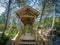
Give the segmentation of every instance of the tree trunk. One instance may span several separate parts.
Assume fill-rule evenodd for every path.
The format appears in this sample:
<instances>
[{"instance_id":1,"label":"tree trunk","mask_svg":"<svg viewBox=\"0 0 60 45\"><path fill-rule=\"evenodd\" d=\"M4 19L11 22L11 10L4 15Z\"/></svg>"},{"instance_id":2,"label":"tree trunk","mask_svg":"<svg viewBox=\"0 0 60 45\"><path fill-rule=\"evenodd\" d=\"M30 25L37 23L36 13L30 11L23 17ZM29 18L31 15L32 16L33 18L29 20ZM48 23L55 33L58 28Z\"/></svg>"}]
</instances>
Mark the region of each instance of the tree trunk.
<instances>
[{"instance_id":1,"label":"tree trunk","mask_svg":"<svg viewBox=\"0 0 60 45\"><path fill-rule=\"evenodd\" d=\"M3 36L4 34L4 33L7 28L8 19L10 10L10 6L12 2L12 0L9 0L8 8L7 15L5 26L5 27L3 31Z\"/></svg>"},{"instance_id":2,"label":"tree trunk","mask_svg":"<svg viewBox=\"0 0 60 45\"><path fill-rule=\"evenodd\" d=\"M46 0L44 0L42 8L41 17L40 15L39 25L41 23L42 17L46 4Z\"/></svg>"},{"instance_id":3,"label":"tree trunk","mask_svg":"<svg viewBox=\"0 0 60 45\"><path fill-rule=\"evenodd\" d=\"M50 40L51 38L50 42L51 40L51 45L53 45L53 39L52 41L53 36L52 38L54 26L55 20L55 14L53 15L52 26L51 25L52 29L50 30L52 30L50 36L51 36ZM56 1L56 0L55 1L53 0L54 7L55 9L55 7L56 3L55 5Z\"/></svg>"}]
</instances>

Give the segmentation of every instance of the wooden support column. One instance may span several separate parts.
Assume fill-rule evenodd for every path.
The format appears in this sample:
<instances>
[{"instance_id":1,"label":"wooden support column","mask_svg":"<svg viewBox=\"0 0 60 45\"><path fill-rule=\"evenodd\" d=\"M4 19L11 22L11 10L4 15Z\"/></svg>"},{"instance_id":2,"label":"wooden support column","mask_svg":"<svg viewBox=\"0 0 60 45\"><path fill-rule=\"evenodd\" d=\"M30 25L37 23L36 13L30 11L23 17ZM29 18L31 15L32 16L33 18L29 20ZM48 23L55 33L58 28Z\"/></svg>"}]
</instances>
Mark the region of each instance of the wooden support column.
<instances>
[{"instance_id":1,"label":"wooden support column","mask_svg":"<svg viewBox=\"0 0 60 45\"><path fill-rule=\"evenodd\" d=\"M26 30L26 25L24 25L24 27L23 32L25 36Z\"/></svg>"}]
</instances>

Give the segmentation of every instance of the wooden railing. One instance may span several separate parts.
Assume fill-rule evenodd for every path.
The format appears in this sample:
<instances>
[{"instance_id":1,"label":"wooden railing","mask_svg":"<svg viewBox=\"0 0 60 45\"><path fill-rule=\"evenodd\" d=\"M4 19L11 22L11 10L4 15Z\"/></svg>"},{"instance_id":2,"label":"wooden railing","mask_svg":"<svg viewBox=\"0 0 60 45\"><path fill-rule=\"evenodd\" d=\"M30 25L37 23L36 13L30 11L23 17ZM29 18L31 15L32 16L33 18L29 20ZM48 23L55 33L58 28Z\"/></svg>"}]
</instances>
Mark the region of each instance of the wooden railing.
<instances>
[{"instance_id":1,"label":"wooden railing","mask_svg":"<svg viewBox=\"0 0 60 45\"><path fill-rule=\"evenodd\" d=\"M36 30L32 30L32 33L35 36L36 41L39 41L40 45L43 45L43 41L45 43L45 45L48 45L48 41L45 36L45 38L43 34L40 34ZM46 31L47 32L47 31ZM47 34L47 33L46 33Z\"/></svg>"},{"instance_id":2,"label":"wooden railing","mask_svg":"<svg viewBox=\"0 0 60 45\"><path fill-rule=\"evenodd\" d=\"M48 44L49 40L48 38L50 33L52 30L52 28L48 28L48 29L41 33L38 33L38 39L41 44L43 44L44 41L45 43L45 45L50 45Z\"/></svg>"},{"instance_id":3,"label":"wooden railing","mask_svg":"<svg viewBox=\"0 0 60 45\"><path fill-rule=\"evenodd\" d=\"M20 39L23 33L22 29L21 31L19 31L13 39L11 39L10 45L19 45Z\"/></svg>"},{"instance_id":4,"label":"wooden railing","mask_svg":"<svg viewBox=\"0 0 60 45\"><path fill-rule=\"evenodd\" d=\"M34 35L36 41L37 39L37 33L35 29L32 30L32 35Z\"/></svg>"},{"instance_id":5,"label":"wooden railing","mask_svg":"<svg viewBox=\"0 0 60 45\"><path fill-rule=\"evenodd\" d=\"M11 39L11 45L18 45L18 39L19 31L13 39Z\"/></svg>"},{"instance_id":6,"label":"wooden railing","mask_svg":"<svg viewBox=\"0 0 60 45\"><path fill-rule=\"evenodd\" d=\"M46 45L48 45L48 41L49 40L45 39L46 37L41 36L43 35L38 34L38 40L40 44L41 45L43 45L43 41L45 44ZM44 40L43 39L44 37Z\"/></svg>"}]
</instances>

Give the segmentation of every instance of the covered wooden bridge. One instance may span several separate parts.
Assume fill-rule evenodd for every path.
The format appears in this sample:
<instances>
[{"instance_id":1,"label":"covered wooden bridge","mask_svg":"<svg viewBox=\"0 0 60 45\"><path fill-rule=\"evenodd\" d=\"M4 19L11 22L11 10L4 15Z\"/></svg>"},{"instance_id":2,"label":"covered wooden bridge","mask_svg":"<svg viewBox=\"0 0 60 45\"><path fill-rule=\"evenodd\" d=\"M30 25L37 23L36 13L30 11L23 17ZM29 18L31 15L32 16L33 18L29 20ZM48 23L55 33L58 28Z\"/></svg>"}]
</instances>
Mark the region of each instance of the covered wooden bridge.
<instances>
[{"instance_id":1,"label":"covered wooden bridge","mask_svg":"<svg viewBox=\"0 0 60 45\"><path fill-rule=\"evenodd\" d=\"M29 6L25 6L20 10L18 10L16 14L17 14L17 15L23 23L25 25L23 26L30 25L30 27L31 27L33 23L39 14L39 12L31 7ZM33 27L32 26L32 28L33 28Z\"/></svg>"},{"instance_id":2,"label":"covered wooden bridge","mask_svg":"<svg viewBox=\"0 0 60 45\"><path fill-rule=\"evenodd\" d=\"M17 14L17 16L23 23L24 24L24 29L19 32L19 35L20 35L20 42L19 42L19 45L42 45L41 43L43 42L43 39L45 39L41 34L39 35L37 32L37 30L36 29L33 29L33 24L35 20L39 14L39 12L31 7L29 6L24 6L22 9L18 10L16 14ZM28 25L30 29L30 32L29 33L26 31L26 26ZM49 45L47 44L47 41L45 41L45 45ZM37 43L37 39L39 42ZM49 32L49 31L46 31L46 32ZM14 45L13 43L11 45ZM18 45L18 43L15 44ZM18 38L17 40L19 40ZM41 36L40 35L41 35ZM13 41L12 41L13 42Z\"/></svg>"},{"instance_id":3,"label":"covered wooden bridge","mask_svg":"<svg viewBox=\"0 0 60 45\"><path fill-rule=\"evenodd\" d=\"M28 45L31 44L34 45L34 44L36 45L37 43L36 43L34 35L32 35L32 30L33 30L32 24L33 24L34 21L34 22L38 15L39 15L39 12L31 7L29 6L24 6L22 9L17 11L17 13L16 13L18 17L20 18L21 21L22 21L25 27L24 28L24 31L23 32L25 33L22 35L22 37L21 37L21 42L20 42L20 45L25 44ZM29 33L26 31L26 27L27 25L30 26L30 33ZM24 41L23 40L24 40ZM23 42L22 41L23 41Z\"/></svg>"},{"instance_id":4,"label":"covered wooden bridge","mask_svg":"<svg viewBox=\"0 0 60 45\"><path fill-rule=\"evenodd\" d=\"M35 17L36 19L39 14L39 12L31 7L29 6L25 6L20 10L18 10L16 14L17 14L17 15L21 20L24 24L25 25L29 24L32 25L35 20Z\"/></svg>"}]
</instances>

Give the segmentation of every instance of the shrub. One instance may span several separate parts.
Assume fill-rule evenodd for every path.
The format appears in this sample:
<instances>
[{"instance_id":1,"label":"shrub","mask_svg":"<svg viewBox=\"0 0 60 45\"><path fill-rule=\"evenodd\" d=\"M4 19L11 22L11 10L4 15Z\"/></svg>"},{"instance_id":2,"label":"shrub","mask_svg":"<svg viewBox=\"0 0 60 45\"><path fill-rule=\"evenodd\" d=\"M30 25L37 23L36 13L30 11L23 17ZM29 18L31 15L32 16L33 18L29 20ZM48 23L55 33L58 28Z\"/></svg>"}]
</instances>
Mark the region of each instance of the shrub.
<instances>
[{"instance_id":1,"label":"shrub","mask_svg":"<svg viewBox=\"0 0 60 45\"><path fill-rule=\"evenodd\" d=\"M0 35L0 45L5 45L9 39L9 37L5 35L1 36L3 35Z\"/></svg>"},{"instance_id":2,"label":"shrub","mask_svg":"<svg viewBox=\"0 0 60 45\"><path fill-rule=\"evenodd\" d=\"M17 33L18 32L15 28L14 31L12 28L11 30L7 30L6 29L5 34L9 36L9 38L13 38Z\"/></svg>"},{"instance_id":3,"label":"shrub","mask_svg":"<svg viewBox=\"0 0 60 45\"><path fill-rule=\"evenodd\" d=\"M0 31L3 31L5 26L5 24L0 24Z\"/></svg>"}]
</instances>

